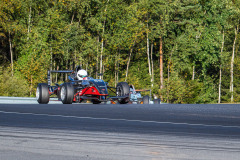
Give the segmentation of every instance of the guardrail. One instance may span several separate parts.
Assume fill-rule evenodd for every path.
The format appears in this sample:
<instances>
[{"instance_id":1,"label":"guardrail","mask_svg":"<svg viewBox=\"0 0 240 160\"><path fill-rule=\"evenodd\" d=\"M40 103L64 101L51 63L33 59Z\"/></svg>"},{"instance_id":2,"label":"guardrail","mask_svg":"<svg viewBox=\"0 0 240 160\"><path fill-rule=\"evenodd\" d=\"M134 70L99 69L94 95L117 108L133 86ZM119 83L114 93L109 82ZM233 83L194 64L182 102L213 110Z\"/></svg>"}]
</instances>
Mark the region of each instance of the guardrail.
<instances>
[{"instance_id":1,"label":"guardrail","mask_svg":"<svg viewBox=\"0 0 240 160\"><path fill-rule=\"evenodd\" d=\"M12 97L0 96L0 104L38 104L38 103L35 97ZM56 100L58 99L57 98L53 98L50 104L59 104L57 103L61 104L61 102Z\"/></svg>"}]
</instances>

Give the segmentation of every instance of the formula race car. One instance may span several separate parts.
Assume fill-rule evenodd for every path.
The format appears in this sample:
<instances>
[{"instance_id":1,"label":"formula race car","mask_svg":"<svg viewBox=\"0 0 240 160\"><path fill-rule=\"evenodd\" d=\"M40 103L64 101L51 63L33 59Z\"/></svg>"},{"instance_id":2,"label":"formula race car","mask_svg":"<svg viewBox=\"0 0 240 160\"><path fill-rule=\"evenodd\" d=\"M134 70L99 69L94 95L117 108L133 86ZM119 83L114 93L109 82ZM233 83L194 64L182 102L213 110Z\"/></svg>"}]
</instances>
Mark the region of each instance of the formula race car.
<instances>
[{"instance_id":1,"label":"formula race car","mask_svg":"<svg viewBox=\"0 0 240 160\"><path fill-rule=\"evenodd\" d=\"M135 89L136 88L132 85L128 85L130 86L130 101L129 103L145 104L160 104L161 102L161 100L156 98L156 99L151 100L151 89L149 90L141 90L137 89L139 90ZM143 96L142 97L141 92L150 92L150 96L147 95Z\"/></svg>"},{"instance_id":2,"label":"formula race car","mask_svg":"<svg viewBox=\"0 0 240 160\"><path fill-rule=\"evenodd\" d=\"M36 92L36 97L39 104L46 104L49 102L51 94L52 95L57 95L59 101L60 100L64 104L80 103L85 101L88 100L92 101L93 104L98 104L102 102L113 101L111 102L117 101L121 104L125 104L129 102L130 88L127 82L119 82L116 87L110 87L107 82L102 81L104 80L99 79L95 79L91 77L84 77L84 79L80 80L76 78L78 72L81 68L76 66L76 70L58 70L60 71L52 70L48 71L47 75L48 83L49 84L43 83L38 84ZM60 85L56 83L54 86L51 86L51 73L62 73L71 74L68 76L69 82L61 83ZM108 90L111 90L112 92L116 94L117 95L111 96L108 94Z\"/></svg>"}]
</instances>

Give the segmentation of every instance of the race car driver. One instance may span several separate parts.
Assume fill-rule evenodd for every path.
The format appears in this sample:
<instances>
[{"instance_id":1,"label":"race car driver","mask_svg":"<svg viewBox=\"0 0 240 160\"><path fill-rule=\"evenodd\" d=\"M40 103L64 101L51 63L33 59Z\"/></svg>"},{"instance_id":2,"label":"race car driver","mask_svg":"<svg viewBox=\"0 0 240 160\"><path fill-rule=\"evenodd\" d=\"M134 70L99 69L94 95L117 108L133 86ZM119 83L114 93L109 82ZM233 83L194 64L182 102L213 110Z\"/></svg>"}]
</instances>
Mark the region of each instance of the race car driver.
<instances>
[{"instance_id":1,"label":"race car driver","mask_svg":"<svg viewBox=\"0 0 240 160\"><path fill-rule=\"evenodd\" d=\"M86 70L82 69L78 71L77 74L77 79L80 80L87 80L88 74Z\"/></svg>"}]
</instances>

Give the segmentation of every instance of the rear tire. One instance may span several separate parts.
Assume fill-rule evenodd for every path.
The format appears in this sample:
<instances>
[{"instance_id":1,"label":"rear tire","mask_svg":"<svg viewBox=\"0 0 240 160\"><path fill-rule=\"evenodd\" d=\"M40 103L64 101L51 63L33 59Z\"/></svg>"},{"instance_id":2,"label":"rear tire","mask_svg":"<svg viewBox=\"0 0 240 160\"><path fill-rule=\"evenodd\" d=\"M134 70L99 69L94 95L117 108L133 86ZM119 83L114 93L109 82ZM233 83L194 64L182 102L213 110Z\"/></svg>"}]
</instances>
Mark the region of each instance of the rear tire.
<instances>
[{"instance_id":1,"label":"rear tire","mask_svg":"<svg viewBox=\"0 0 240 160\"><path fill-rule=\"evenodd\" d=\"M150 99L149 96L143 96L143 104L149 104Z\"/></svg>"},{"instance_id":2,"label":"rear tire","mask_svg":"<svg viewBox=\"0 0 240 160\"><path fill-rule=\"evenodd\" d=\"M70 83L64 83L61 88L61 92L60 90L61 96L61 100L63 104L72 104L74 96L74 88L72 84Z\"/></svg>"},{"instance_id":3,"label":"rear tire","mask_svg":"<svg viewBox=\"0 0 240 160\"><path fill-rule=\"evenodd\" d=\"M154 104L160 104L161 100L159 99L155 99L153 100Z\"/></svg>"},{"instance_id":4,"label":"rear tire","mask_svg":"<svg viewBox=\"0 0 240 160\"><path fill-rule=\"evenodd\" d=\"M38 84L36 92L36 97L39 104L48 104L49 102L49 92L48 85L44 83L39 83L41 84Z\"/></svg>"},{"instance_id":5,"label":"rear tire","mask_svg":"<svg viewBox=\"0 0 240 160\"><path fill-rule=\"evenodd\" d=\"M121 104L126 104L128 103L130 99L129 96L130 92L130 88L127 82L121 82L117 84L116 91L117 96L126 96L126 98L122 98L118 99L118 102Z\"/></svg>"}]
</instances>

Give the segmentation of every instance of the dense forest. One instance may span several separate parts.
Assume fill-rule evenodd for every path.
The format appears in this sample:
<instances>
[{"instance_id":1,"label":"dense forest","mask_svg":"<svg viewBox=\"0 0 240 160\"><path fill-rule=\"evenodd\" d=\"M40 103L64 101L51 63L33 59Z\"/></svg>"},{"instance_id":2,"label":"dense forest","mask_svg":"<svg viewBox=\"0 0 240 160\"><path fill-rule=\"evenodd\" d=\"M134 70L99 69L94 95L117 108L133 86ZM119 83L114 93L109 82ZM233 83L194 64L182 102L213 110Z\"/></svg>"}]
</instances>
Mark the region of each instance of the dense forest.
<instances>
[{"instance_id":1,"label":"dense forest","mask_svg":"<svg viewBox=\"0 0 240 160\"><path fill-rule=\"evenodd\" d=\"M87 70L90 76L103 79L113 86L118 82L125 81L140 89L152 89L154 95L169 103L231 103L240 101L240 57L239 53L240 37L239 33L240 19L240 0L35 0L0 0L0 96L35 96L37 83L46 82L48 69L59 70L74 69L75 65L80 65ZM67 77L62 74L55 74L52 79L53 83L65 81ZM104 73L99 77L98 73Z\"/></svg>"}]
</instances>

